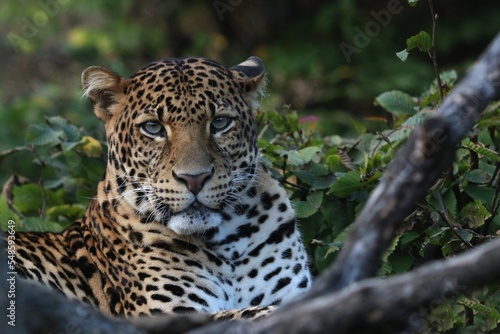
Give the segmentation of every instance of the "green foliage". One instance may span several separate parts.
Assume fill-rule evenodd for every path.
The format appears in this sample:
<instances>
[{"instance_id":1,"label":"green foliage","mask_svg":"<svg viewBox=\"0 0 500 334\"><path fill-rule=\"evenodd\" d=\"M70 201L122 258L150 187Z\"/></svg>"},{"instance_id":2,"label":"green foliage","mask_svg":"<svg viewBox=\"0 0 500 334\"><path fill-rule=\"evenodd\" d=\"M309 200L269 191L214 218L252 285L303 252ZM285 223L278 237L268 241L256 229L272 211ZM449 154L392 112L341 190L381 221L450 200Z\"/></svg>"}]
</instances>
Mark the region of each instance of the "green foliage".
<instances>
[{"instance_id":1,"label":"green foliage","mask_svg":"<svg viewBox=\"0 0 500 334\"><path fill-rule=\"evenodd\" d=\"M390 123L395 126L375 134L368 133L360 126L360 136L355 140L339 137L321 137L310 127L305 127L295 112L286 108L260 114L261 134L259 143L264 154L263 161L276 177L280 178L289 191L298 215L314 268L320 272L333 261L346 240L350 226L400 145L408 136L412 129L433 113L441 99L433 82L419 97L396 91L385 92L374 100L389 113ZM419 202L415 211L406 219L404 227L387 252L379 274L385 276L403 273L430 259L452 256L495 237L500 227L499 202L499 154L496 150L500 140L500 134L497 118L500 114L498 104L493 103L469 136L463 140L452 168L444 174L423 200ZM477 294L472 307L462 298L458 305L445 300L427 316L430 323L441 330L464 331L473 328L496 328L496 322L500 319L494 311L499 301L486 295ZM451 89L456 79L455 72L441 73L442 82ZM476 319L474 327L464 321L466 310L465 306L472 308Z\"/></svg>"},{"instance_id":2,"label":"green foliage","mask_svg":"<svg viewBox=\"0 0 500 334\"><path fill-rule=\"evenodd\" d=\"M0 158L22 151L27 151L32 154L22 162L37 167L37 180L29 180L14 174L5 184L3 193L0 197L0 217L4 223L11 218L17 222L16 226L19 230L28 231L59 231L70 226L72 222L83 216L88 201L93 197L96 184L104 172L103 144L91 136L85 136L83 131L59 116L45 118L46 124L33 124L27 130L25 145L12 150L0 151Z\"/></svg>"},{"instance_id":3,"label":"green foliage","mask_svg":"<svg viewBox=\"0 0 500 334\"><path fill-rule=\"evenodd\" d=\"M410 51L415 48L418 48L422 52L429 52L432 47L432 38L426 31L422 31L417 34L411 37L406 40L407 48L401 52L395 53L402 61L406 61Z\"/></svg>"},{"instance_id":4,"label":"green foliage","mask_svg":"<svg viewBox=\"0 0 500 334\"><path fill-rule=\"evenodd\" d=\"M392 114L402 114L413 115L416 111L416 102L412 99L410 95L400 91L389 91L381 94L375 98L376 105L378 105L382 107Z\"/></svg>"}]
</instances>

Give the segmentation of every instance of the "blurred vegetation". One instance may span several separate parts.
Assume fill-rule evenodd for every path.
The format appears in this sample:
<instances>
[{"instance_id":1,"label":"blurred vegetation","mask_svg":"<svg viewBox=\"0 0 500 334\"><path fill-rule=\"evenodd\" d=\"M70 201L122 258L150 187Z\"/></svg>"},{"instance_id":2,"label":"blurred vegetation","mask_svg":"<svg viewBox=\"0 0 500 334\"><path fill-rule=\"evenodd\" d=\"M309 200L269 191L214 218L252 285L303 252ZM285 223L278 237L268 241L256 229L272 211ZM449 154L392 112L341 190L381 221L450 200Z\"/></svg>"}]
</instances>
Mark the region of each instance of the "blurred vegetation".
<instances>
[{"instance_id":1,"label":"blurred vegetation","mask_svg":"<svg viewBox=\"0 0 500 334\"><path fill-rule=\"evenodd\" d=\"M269 90L258 119L261 128L259 144L264 154L263 161L286 186L295 205L315 272L320 272L332 262L341 248L352 223L398 148L413 128L422 122L439 104L440 96L433 65L427 53L430 43L420 31L431 32L432 20L427 2L420 0L415 8L402 1L262 1L203 1L167 2L54 0L28 3L8 0L1 5L0 28L4 32L0 49L0 121L4 128L0 135L0 181L6 191L0 199L0 224L3 228L9 218L17 220L19 229L59 231L81 216L104 169L106 145L103 129L81 96L80 73L89 65L104 66L127 76L149 62L157 59L190 55L206 56L231 66L255 54L266 62L269 78ZM499 202L499 137L500 111L498 103L492 103L469 136L462 142L455 162L417 207L387 253L379 275L384 276L405 272L429 260L453 255L497 236L500 227ZM499 30L500 14L489 1L465 2L458 6L451 0L434 1L438 15L436 38L437 60L446 95ZM493 287L460 297L456 304L444 300L431 310L423 311L429 332L483 332L495 329L499 320L500 296L498 287ZM406 48L410 54L404 63L395 55ZM348 58L340 46L347 44L355 48ZM407 43L408 38L418 34L418 38ZM410 51L413 46L426 52ZM389 9L400 8L394 15Z\"/></svg>"},{"instance_id":2,"label":"blurred vegetation","mask_svg":"<svg viewBox=\"0 0 500 334\"><path fill-rule=\"evenodd\" d=\"M383 114L382 109L373 106L373 98L384 91L398 89L413 94L421 92L435 75L426 55L417 55L406 62L398 61L394 54L405 47L406 38L432 26L428 6L423 2L412 8L404 1L350 1L258 0L177 1L91 0L84 2L69 0L19 1L7 0L2 2L0 17L1 42L0 47L0 121L4 128L0 135L0 149L23 143L26 127L50 115L59 115L67 118L73 123L92 131L101 127L95 118L89 116L88 104L81 100L80 74L87 66L98 65L110 68L124 75L130 75L145 64L157 59L190 55L207 56L229 66L239 63L252 54L264 59L269 75L269 92L267 104L271 109L288 103L304 114L321 116L320 131L324 134L356 135L351 118L360 119ZM460 76L483 49L499 29L500 11L492 10L490 0L461 3L459 7L454 0L441 0L434 5L440 17L437 28L438 58L441 70L455 69ZM343 42L353 45L357 35L356 28L364 32L367 24L374 21L374 14L386 9L395 2L403 9L389 18L389 22L347 62L339 45ZM20 166L4 163L1 168L0 181ZM373 128L381 129L380 123Z\"/></svg>"}]
</instances>

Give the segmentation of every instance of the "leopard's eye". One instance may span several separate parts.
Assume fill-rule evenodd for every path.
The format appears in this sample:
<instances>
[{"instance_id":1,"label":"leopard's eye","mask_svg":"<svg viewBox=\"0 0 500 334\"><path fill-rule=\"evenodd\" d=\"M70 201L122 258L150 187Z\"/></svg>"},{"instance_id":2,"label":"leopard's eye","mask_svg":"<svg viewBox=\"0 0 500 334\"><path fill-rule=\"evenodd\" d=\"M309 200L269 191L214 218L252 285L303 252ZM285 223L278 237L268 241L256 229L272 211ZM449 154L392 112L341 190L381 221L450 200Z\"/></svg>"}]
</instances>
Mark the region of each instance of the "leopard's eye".
<instances>
[{"instance_id":1,"label":"leopard's eye","mask_svg":"<svg viewBox=\"0 0 500 334\"><path fill-rule=\"evenodd\" d=\"M227 128L233 121L233 119L227 116L218 116L214 118L211 123L211 128L212 132L219 132Z\"/></svg>"},{"instance_id":2,"label":"leopard's eye","mask_svg":"<svg viewBox=\"0 0 500 334\"><path fill-rule=\"evenodd\" d=\"M156 121L147 121L141 125L141 128L145 131L147 135L156 136L164 136L165 134L165 129L162 124Z\"/></svg>"}]
</instances>

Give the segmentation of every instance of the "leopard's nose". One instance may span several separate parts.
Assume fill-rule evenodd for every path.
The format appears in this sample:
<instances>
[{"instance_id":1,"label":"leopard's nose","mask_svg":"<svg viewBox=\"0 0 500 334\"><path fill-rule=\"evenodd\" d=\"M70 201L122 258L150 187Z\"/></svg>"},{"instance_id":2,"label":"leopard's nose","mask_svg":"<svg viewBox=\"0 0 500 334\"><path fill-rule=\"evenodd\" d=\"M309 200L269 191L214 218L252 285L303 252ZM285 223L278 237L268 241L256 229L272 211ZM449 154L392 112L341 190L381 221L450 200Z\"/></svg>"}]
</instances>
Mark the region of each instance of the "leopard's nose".
<instances>
[{"instance_id":1,"label":"leopard's nose","mask_svg":"<svg viewBox=\"0 0 500 334\"><path fill-rule=\"evenodd\" d=\"M196 195L200 192L204 185L212 176L214 172L213 169L209 172L194 175L190 174L176 174L173 170L172 172L174 179L186 185L187 188L195 195Z\"/></svg>"}]
</instances>

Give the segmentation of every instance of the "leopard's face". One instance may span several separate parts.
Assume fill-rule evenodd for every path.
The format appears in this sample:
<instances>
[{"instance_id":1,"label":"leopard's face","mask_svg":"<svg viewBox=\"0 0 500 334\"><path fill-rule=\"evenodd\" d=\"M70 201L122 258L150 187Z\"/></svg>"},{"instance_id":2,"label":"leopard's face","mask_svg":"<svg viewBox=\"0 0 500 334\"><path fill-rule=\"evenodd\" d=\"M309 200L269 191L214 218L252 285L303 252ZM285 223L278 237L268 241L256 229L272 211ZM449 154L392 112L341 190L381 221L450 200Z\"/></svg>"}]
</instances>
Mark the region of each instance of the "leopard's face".
<instances>
[{"instance_id":1,"label":"leopard's face","mask_svg":"<svg viewBox=\"0 0 500 334\"><path fill-rule=\"evenodd\" d=\"M105 124L109 148L106 178L109 192L116 192L117 200L126 201L141 218L142 223L158 221L180 234L201 233L222 223L223 210L236 205L240 194L255 176L258 163L258 152L256 130L254 118L255 106L255 93L264 80L264 69L260 59L253 57L245 62L228 70L215 62L200 58L169 59L153 63L142 69L129 79L125 79L110 71L96 67L87 68L82 77L84 89L94 104L94 111Z\"/></svg>"}]
</instances>

